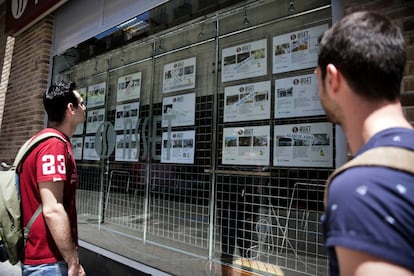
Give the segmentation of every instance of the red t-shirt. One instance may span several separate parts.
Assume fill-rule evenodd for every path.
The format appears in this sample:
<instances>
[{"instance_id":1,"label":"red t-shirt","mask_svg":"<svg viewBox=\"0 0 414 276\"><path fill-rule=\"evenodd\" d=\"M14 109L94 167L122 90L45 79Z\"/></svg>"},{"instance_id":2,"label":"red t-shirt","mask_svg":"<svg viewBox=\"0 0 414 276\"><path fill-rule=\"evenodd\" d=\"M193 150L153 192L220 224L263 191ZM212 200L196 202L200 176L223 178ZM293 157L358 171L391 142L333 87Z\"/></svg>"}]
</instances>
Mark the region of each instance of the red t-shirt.
<instances>
[{"instance_id":1,"label":"red t-shirt","mask_svg":"<svg viewBox=\"0 0 414 276\"><path fill-rule=\"evenodd\" d=\"M49 128L39 132L42 133L49 131L55 132L67 139L66 143L58 138L52 137L40 143L28 156L21 167L20 182L23 216L23 224L25 227L36 210L41 203L41 200L38 183L49 181L64 181L63 204L70 220L72 237L74 242L78 245L77 222L75 194L78 182L76 166L70 141L64 134L54 129ZM32 225L26 245L23 264L34 265L57 262L63 259L48 229L43 216L41 214Z\"/></svg>"}]
</instances>

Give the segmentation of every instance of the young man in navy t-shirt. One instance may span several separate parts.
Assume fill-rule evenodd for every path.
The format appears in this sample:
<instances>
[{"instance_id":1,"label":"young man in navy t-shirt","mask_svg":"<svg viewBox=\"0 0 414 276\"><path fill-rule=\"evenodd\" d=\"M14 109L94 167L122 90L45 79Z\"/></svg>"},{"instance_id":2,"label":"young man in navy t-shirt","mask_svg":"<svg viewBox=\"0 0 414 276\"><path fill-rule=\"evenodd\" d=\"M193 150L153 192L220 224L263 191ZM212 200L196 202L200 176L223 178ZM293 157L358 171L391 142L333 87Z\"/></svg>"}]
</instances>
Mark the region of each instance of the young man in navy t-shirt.
<instances>
[{"instance_id":1,"label":"young man in navy t-shirt","mask_svg":"<svg viewBox=\"0 0 414 276\"><path fill-rule=\"evenodd\" d=\"M403 36L399 28L387 18L372 12L356 12L345 17L323 34L320 43L320 48L316 73L318 81L320 99L329 120L340 125L343 129L347 138L349 149L353 156L358 156L369 149L381 146L392 146L414 150L414 131L410 123L405 119L400 100L400 87L404 71L406 56ZM378 166L352 167L335 177L330 186L327 196L326 212L322 219L330 266L330 275L414 275L414 174Z\"/></svg>"}]
</instances>

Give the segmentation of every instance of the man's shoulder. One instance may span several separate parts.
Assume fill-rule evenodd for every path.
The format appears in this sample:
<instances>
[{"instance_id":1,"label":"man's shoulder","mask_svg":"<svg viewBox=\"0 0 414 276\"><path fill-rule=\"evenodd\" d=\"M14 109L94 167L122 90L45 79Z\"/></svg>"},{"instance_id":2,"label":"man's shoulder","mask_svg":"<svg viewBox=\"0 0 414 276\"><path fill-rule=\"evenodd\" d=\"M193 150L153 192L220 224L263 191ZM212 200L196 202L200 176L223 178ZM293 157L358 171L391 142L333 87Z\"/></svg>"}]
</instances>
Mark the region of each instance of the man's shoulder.
<instances>
[{"instance_id":1,"label":"man's shoulder","mask_svg":"<svg viewBox=\"0 0 414 276\"><path fill-rule=\"evenodd\" d=\"M362 148L358 154L360 154L370 149L377 147L385 146L400 147L408 149L414 150L414 129L408 128L390 128L382 131L374 135Z\"/></svg>"},{"instance_id":2,"label":"man's shoulder","mask_svg":"<svg viewBox=\"0 0 414 276\"><path fill-rule=\"evenodd\" d=\"M377 167L358 166L352 167L347 169L343 171L335 177L332 181L330 186L330 190L340 191L343 194L344 190L353 189L361 183L367 183L372 177L373 173L378 173L379 170L381 174L386 168Z\"/></svg>"},{"instance_id":3,"label":"man's shoulder","mask_svg":"<svg viewBox=\"0 0 414 276\"><path fill-rule=\"evenodd\" d=\"M45 145L58 143L63 145L70 142L69 140L64 134L57 130L52 128L46 128L36 134L31 138L32 140L36 139L40 139L40 144L41 144Z\"/></svg>"},{"instance_id":4,"label":"man's shoulder","mask_svg":"<svg viewBox=\"0 0 414 276\"><path fill-rule=\"evenodd\" d=\"M50 153L54 153L63 152L67 151L68 146L67 145L69 142L66 137L59 132L53 129L45 129L35 134L31 139L33 140L38 139L37 144L33 149L29 156L37 156ZM53 134L53 136L49 136L49 134Z\"/></svg>"},{"instance_id":5,"label":"man's shoulder","mask_svg":"<svg viewBox=\"0 0 414 276\"><path fill-rule=\"evenodd\" d=\"M60 131L56 129L52 128L45 128L37 133L34 137L39 137L43 135L44 136L50 135L54 137L51 138L55 138L66 141L68 140L68 137Z\"/></svg>"},{"instance_id":6,"label":"man's shoulder","mask_svg":"<svg viewBox=\"0 0 414 276\"><path fill-rule=\"evenodd\" d=\"M414 179L414 175L406 172L383 166L355 166L357 167L352 167L344 171L333 180L330 186L329 197L348 197L348 199L355 197L359 198L369 191L371 195L375 193L378 197L383 198L390 196L398 191L399 187L405 183L413 183Z\"/></svg>"}]
</instances>

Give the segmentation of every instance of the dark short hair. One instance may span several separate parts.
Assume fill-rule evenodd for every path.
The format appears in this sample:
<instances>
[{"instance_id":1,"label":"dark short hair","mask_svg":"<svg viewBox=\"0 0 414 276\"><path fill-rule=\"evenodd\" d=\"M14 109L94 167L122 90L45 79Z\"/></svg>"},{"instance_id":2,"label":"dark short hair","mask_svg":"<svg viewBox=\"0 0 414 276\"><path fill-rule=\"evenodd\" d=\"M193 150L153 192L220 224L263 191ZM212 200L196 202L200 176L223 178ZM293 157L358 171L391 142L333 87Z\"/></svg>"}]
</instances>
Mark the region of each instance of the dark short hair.
<instances>
[{"instance_id":1,"label":"dark short hair","mask_svg":"<svg viewBox=\"0 0 414 276\"><path fill-rule=\"evenodd\" d=\"M64 119L66 110L69 103L73 103L74 107L78 107L78 100L76 96L73 91L75 90L76 84L72 82L59 81L49 87L43 96L43 104L48 116L48 120L52 122L62 123Z\"/></svg>"},{"instance_id":2,"label":"dark short hair","mask_svg":"<svg viewBox=\"0 0 414 276\"><path fill-rule=\"evenodd\" d=\"M344 76L353 90L358 94L370 100L384 100L394 101L400 97L400 88L406 60L406 55L404 43L404 39L399 27L382 15L372 12L363 11L353 13L345 17L324 33L320 41L318 64L321 70L322 79L325 79L326 73L326 67L329 63L335 65Z\"/></svg>"}]
</instances>

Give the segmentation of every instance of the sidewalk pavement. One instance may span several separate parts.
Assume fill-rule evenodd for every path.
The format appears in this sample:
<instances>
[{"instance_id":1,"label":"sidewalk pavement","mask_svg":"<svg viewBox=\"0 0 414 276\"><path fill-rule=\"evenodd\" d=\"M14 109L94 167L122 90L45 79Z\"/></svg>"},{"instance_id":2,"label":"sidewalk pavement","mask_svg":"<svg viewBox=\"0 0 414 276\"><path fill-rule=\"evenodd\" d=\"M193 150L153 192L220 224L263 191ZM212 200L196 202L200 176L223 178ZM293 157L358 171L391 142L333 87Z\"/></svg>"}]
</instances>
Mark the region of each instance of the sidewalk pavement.
<instances>
[{"instance_id":1,"label":"sidewalk pavement","mask_svg":"<svg viewBox=\"0 0 414 276\"><path fill-rule=\"evenodd\" d=\"M12 265L7 261L5 262L0 262L0 276L21 276L21 268L20 263L16 264L17 265Z\"/></svg>"}]
</instances>

